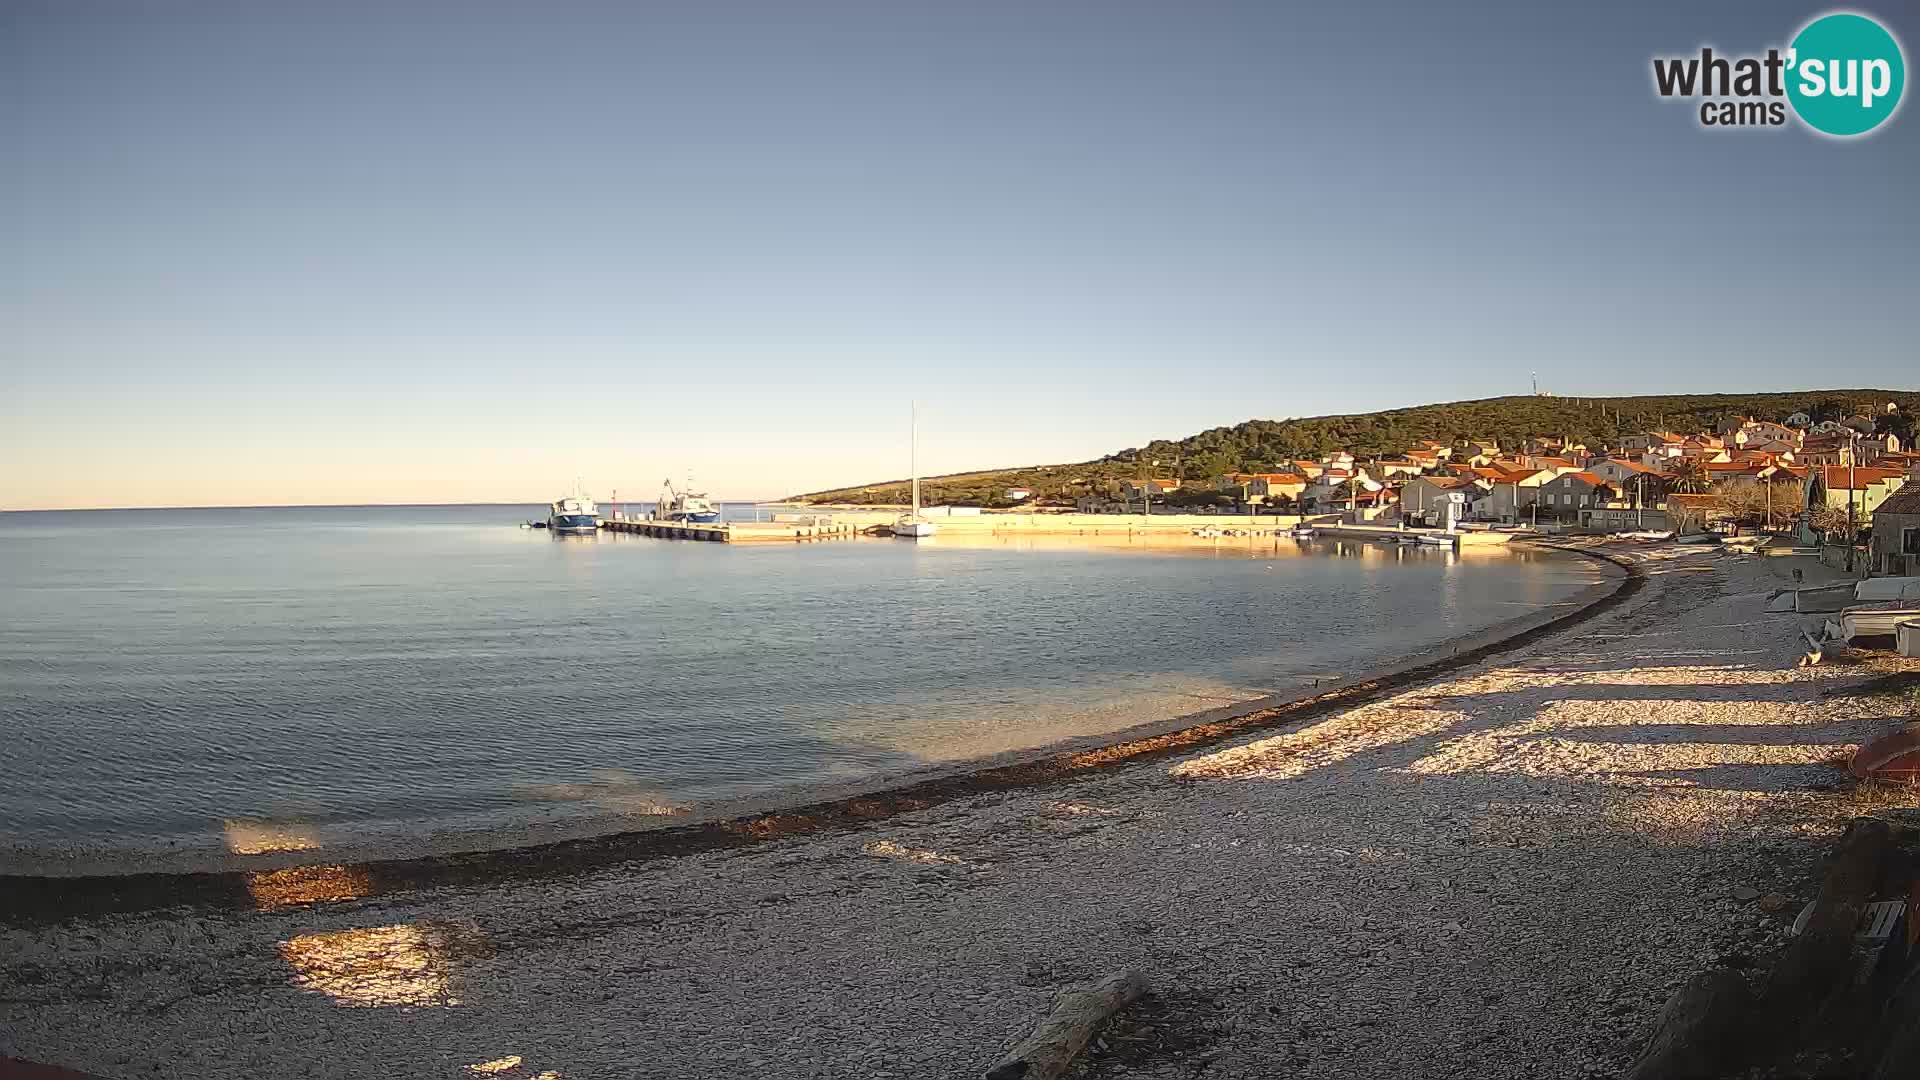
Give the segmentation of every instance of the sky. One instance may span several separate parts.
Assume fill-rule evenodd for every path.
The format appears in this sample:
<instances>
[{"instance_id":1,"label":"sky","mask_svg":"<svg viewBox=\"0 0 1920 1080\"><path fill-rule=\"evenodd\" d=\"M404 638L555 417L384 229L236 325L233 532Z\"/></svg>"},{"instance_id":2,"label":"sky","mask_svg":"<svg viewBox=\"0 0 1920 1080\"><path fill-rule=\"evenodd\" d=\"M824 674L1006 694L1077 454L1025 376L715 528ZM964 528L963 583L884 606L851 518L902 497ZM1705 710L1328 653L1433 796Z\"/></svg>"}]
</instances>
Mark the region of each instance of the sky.
<instances>
[{"instance_id":1,"label":"sky","mask_svg":"<svg viewBox=\"0 0 1920 1080\"><path fill-rule=\"evenodd\" d=\"M1911 101L1874 136L1838 142L1796 127L1716 133L1652 90L1652 56L1779 47L1824 6L1762 2L1640 4L953 0L435 3L0 0L0 508L548 500L574 488L648 498L668 475L728 497L764 497L905 475L910 402L919 401L922 472L1079 460L1240 420L1372 410L1544 388L1566 394L1747 391L1920 384L1920 115ZM1858 7L1890 27L1916 61L1920 8L1908 0Z\"/></svg>"}]
</instances>

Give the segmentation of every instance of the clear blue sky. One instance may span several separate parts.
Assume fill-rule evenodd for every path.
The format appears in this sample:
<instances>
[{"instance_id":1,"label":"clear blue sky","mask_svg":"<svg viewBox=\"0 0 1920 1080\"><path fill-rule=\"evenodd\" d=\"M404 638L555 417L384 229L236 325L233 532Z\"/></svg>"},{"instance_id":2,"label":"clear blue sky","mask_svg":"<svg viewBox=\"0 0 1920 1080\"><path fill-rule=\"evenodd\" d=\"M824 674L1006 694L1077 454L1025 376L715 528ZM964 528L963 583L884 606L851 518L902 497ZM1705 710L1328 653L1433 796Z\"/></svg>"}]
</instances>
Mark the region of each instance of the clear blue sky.
<instances>
[{"instance_id":1,"label":"clear blue sky","mask_svg":"<svg viewBox=\"0 0 1920 1080\"><path fill-rule=\"evenodd\" d=\"M341 2L6 2L0 8L0 506L546 499L582 475L594 491L649 492L670 472L728 495L759 496L904 474L907 402L921 400L924 471L1078 459L1223 423L1525 392L1531 370L1556 392L1611 393L1915 385L1920 358L1920 119L1913 102L1873 138L1842 144L1801 131L1702 132L1689 105L1654 98L1650 56L1780 46L1821 6L1794 4L1023 2ZM1893 27L1914 63L1920 12L1907 3L1861 7Z\"/></svg>"}]
</instances>

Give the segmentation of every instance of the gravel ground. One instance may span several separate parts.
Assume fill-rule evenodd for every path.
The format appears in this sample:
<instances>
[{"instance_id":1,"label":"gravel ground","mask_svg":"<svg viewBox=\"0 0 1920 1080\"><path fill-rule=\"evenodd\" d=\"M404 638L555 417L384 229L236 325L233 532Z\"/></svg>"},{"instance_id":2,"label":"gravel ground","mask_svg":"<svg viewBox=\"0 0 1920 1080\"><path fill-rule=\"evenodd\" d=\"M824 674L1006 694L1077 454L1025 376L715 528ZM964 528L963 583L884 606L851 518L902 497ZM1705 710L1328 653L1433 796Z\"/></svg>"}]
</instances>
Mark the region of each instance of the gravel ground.
<instances>
[{"instance_id":1,"label":"gravel ground","mask_svg":"<svg viewBox=\"0 0 1920 1080\"><path fill-rule=\"evenodd\" d=\"M119 1077L499 1077L510 1080L666 1077L975 1077L1034 1023L1057 985L1137 965L1157 990L1113 1027L1080 1068L1083 1077L1561 1077L1617 1074L1672 986L1707 963L1759 955L1812 892L1820 852L1859 803L1835 762L1908 704L1849 692L1878 671L1850 665L1797 670L1796 617L1760 614L1774 579L1765 560L1642 547L1650 584L1625 606L1518 651L1278 734L1065 785L954 802L855 832L648 863L590 876L325 904L289 904L302 890L263 880L257 913L194 910L0 931L0 1051ZM328 887L351 895L351 873Z\"/></svg>"}]
</instances>

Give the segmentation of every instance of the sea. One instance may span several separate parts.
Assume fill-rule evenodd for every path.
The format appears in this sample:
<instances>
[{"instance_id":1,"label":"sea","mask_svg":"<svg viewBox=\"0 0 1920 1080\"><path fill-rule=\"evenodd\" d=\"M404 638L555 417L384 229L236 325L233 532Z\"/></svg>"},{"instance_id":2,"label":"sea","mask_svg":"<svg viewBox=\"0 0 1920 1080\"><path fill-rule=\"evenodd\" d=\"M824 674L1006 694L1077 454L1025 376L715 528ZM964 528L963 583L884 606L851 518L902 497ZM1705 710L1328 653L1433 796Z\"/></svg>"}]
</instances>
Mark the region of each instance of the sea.
<instances>
[{"instance_id":1,"label":"sea","mask_svg":"<svg viewBox=\"0 0 1920 1080\"><path fill-rule=\"evenodd\" d=\"M1433 548L1277 537L885 539L732 546L615 534L569 538L520 526L545 512L536 505L128 510L0 513L0 872L202 866L219 857L265 853L457 850L668 824L742 805L774 805L1309 689L1547 608L1570 605L1602 576L1590 562L1553 551L1457 553ZM762 507L727 505L729 518L766 516Z\"/></svg>"}]
</instances>

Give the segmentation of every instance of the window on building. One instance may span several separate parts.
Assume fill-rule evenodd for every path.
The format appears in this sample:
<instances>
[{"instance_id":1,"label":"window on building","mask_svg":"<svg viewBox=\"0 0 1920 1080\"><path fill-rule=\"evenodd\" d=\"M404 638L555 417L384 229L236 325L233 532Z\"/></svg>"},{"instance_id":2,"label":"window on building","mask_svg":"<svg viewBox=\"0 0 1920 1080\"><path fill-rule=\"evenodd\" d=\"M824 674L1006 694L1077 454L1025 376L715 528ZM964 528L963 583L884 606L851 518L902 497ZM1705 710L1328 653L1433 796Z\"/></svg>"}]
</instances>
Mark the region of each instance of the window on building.
<instances>
[{"instance_id":1,"label":"window on building","mask_svg":"<svg viewBox=\"0 0 1920 1080\"><path fill-rule=\"evenodd\" d=\"M1901 553L1911 555L1920 555L1920 527L1909 527L1903 529L1901 535Z\"/></svg>"}]
</instances>

